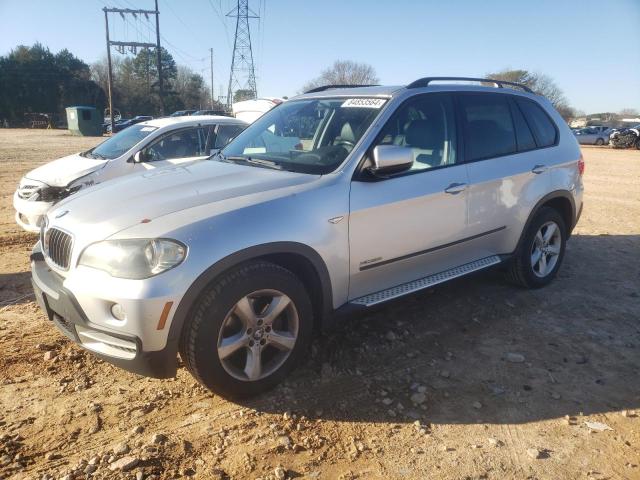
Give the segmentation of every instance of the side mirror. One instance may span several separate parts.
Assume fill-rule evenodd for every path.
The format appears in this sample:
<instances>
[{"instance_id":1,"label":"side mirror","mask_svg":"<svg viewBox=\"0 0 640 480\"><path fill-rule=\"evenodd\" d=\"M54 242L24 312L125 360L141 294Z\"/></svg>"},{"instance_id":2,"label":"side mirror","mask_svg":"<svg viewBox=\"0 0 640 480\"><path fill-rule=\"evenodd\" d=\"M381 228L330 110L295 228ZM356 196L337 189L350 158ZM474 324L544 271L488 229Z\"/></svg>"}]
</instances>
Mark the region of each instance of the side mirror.
<instances>
[{"instance_id":1,"label":"side mirror","mask_svg":"<svg viewBox=\"0 0 640 480\"><path fill-rule=\"evenodd\" d=\"M411 148L392 145L379 145L374 148L372 154L373 166L368 169L375 176L383 176L401 172L410 169L414 163L413 152Z\"/></svg>"},{"instance_id":2,"label":"side mirror","mask_svg":"<svg viewBox=\"0 0 640 480\"><path fill-rule=\"evenodd\" d=\"M133 163L140 163L144 162L148 160L148 156L144 150L143 150L136 152L133 157Z\"/></svg>"}]
</instances>

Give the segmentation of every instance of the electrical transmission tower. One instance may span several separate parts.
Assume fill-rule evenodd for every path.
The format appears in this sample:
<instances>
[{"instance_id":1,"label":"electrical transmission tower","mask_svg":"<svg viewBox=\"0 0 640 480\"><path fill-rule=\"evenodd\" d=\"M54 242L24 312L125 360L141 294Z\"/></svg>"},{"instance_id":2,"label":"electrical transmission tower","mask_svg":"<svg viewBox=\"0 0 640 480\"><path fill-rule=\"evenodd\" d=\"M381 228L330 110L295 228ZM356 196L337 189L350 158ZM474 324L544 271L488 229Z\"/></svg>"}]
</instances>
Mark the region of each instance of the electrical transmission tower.
<instances>
[{"instance_id":1,"label":"electrical transmission tower","mask_svg":"<svg viewBox=\"0 0 640 480\"><path fill-rule=\"evenodd\" d=\"M225 16L236 18L236 25L233 54L228 89L227 100L227 104L230 108L233 102L234 92L241 90L245 90L248 98L257 98L257 92L249 23L249 19L255 19L260 18L248 7L248 0L238 0L236 7Z\"/></svg>"},{"instance_id":2,"label":"electrical transmission tower","mask_svg":"<svg viewBox=\"0 0 640 480\"><path fill-rule=\"evenodd\" d=\"M155 48L157 57L158 83L160 102L160 109L162 116L164 113L163 88L159 23L159 18L158 1L155 0L155 10L107 8L103 8L105 18L108 70L108 97L111 128L112 134L114 129L114 118L112 98L113 84L111 53L111 47L114 46L119 53L124 54L127 48L131 53L136 54L138 48ZM124 20L126 15L131 15L135 17L138 15L144 15L147 19L149 15L155 15L156 33L156 43L120 41L110 40L108 13L118 13Z\"/></svg>"}]
</instances>

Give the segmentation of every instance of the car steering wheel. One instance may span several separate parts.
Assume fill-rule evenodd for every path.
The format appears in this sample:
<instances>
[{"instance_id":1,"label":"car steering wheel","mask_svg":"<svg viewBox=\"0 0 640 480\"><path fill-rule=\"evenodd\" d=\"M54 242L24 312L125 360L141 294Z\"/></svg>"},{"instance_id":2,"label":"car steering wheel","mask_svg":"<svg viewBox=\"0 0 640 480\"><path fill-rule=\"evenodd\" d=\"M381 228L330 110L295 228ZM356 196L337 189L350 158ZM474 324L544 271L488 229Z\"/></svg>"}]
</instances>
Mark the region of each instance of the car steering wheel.
<instances>
[{"instance_id":1,"label":"car steering wheel","mask_svg":"<svg viewBox=\"0 0 640 480\"><path fill-rule=\"evenodd\" d=\"M355 143L348 140L344 140L345 139L339 141L333 145L336 146L341 146L345 148L349 151L350 151L354 148L355 144Z\"/></svg>"}]
</instances>

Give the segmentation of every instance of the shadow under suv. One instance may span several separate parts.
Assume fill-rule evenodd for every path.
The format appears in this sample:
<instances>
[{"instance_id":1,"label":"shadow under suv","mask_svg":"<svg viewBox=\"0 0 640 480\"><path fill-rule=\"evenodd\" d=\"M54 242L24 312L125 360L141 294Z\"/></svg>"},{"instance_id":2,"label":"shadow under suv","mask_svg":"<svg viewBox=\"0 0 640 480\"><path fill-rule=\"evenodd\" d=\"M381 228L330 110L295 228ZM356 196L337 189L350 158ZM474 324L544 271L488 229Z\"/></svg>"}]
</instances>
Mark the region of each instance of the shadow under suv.
<instances>
[{"instance_id":1,"label":"shadow under suv","mask_svg":"<svg viewBox=\"0 0 640 480\"><path fill-rule=\"evenodd\" d=\"M252 395L273 386L305 358L313 332L340 317L340 311L363 309L501 263L512 281L532 289L548 284L561 266L567 240L581 213L583 161L574 135L549 102L521 86L493 80L482 80L484 87L450 82L459 78L422 78L406 86L321 87L289 100L265 114L210 160L158 170L85 189L49 211L32 256L32 277L37 299L51 320L68 336L103 359L140 374L161 378L175 376L178 352L195 378L211 390L230 397Z\"/></svg>"}]
</instances>

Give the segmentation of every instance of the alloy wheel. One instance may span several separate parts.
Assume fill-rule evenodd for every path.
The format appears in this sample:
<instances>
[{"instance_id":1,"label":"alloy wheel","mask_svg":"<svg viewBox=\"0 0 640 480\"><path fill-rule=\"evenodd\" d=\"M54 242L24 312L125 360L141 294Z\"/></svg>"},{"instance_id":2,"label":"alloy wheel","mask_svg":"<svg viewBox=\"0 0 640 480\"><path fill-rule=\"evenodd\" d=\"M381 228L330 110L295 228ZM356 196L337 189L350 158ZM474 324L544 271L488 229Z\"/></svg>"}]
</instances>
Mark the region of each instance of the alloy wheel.
<instances>
[{"instance_id":1,"label":"alloy wheel","mask_svg":"<svg viewBox=\"0 0 640 480\"><path fill-rule=\"evenodd\" d=\"M550 274L554 269L558 261L561 249L562 239L561 229L554 221L550 221L543 224L535 235L531 251L531 266L535 275L538 277L543 278Z\"/></svg>"},{"instance_id":2,"label":"alloy wheel","mask_svg":"<svg viewBox=\"0 0 640 480\"><path fill-rule=\"evenodd\" d=\"M236 379L244 381L258 381L272 374L284 363L291 353L296 343L299 327L299 316L293 301L285 294L276 290L259 290L242 297L227 314L222 324L218 338L217 347L218 356L225 371Z\"/></svg>"}]
</instances>

